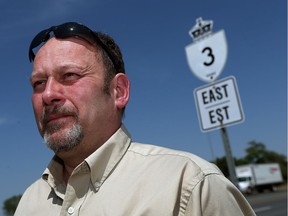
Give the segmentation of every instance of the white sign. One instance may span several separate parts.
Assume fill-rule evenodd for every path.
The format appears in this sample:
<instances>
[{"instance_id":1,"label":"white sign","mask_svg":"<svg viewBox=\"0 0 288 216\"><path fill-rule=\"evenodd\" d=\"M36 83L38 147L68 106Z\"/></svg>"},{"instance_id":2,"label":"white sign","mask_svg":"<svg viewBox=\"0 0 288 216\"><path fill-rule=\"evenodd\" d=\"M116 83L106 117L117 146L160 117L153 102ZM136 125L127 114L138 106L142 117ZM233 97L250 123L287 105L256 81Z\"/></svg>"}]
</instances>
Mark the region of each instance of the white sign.
<instances>
[{"instance_id":1,"label":"white sign","mask_svg":"<svg viewBox=\"0 0 288 216\"><path fill-rule=\"evenodd\" d=\"M224 30L223 30L207 36L202 39L198 40L191 44L185 47L188 64L192 72L201 80L207 82L211 82L215 80L219 76L223 69L226 63L228 50L227 48L227 44Z\"/></svg>"},{"instance_id":2,"label":"white sign","mask_svg":"<svg viewBox=\"0 0 288 216\"><path fill-rule=\"evenodd\" d=\"M232 76L226 78L213 83L208 85L203 86L194 90L195 101L197 106L198 116L202 131L205 132L219 128L223 126L226 126L242 122L244 121L244 115L238 91L236 81L236 79Z\"/></svg>"}]
</instances>

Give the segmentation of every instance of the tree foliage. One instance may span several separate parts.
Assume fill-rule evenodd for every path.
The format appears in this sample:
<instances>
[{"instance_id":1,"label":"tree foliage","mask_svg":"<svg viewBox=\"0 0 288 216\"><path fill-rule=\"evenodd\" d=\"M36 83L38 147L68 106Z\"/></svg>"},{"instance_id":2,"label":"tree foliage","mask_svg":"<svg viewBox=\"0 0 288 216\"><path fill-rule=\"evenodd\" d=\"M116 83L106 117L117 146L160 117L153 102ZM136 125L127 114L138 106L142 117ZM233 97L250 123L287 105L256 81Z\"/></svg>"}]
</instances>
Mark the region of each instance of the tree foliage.
<instances>
[{"instance_id":1,"label":"tree foliage","mask_svg":"<svg viewBox=\"0 0 288 216\"><path fill-rule=\"evenodd\" d=\"M17 196L13 196L10 198L5 200L4 203L3 207L4 215L7 216L13 216L15 212L19 202L22 196L23 195L15 195Z\"/></svg>"},{"instance_id":2,"label":"tree foliage","mask_svg":"<svg viewBox=\"0 0 288 216\"><path fill-rule=\"evenodd\" d=\"M245 158L248 163L264 163L264 160L266 160L267 151L265 145L263 143L254 141L250 141L248 144L249 146L250 147L246 148L246 156Z\"/></svg>"},{"instance_id":3,"label":"tree foliage","mask_svg":"<svg viewBox=\"0 0 288 216\"><path fill-rule=\"evenodd\" d=\"M236 166L239 165L249 164L254 163L278 163L280 166L283 177L286 182L287 180L287 159L285 155L280 154L276 152L267 150L265 145L263 143L254 141L249 141L248 146L245 150L246 154L243 158L235 159L234 160ZM221 157L223 158L217 158L214 163L218 166L226 177L228 177L229 173L227 165L226 157Z\"/></svg>"}]
</instances>

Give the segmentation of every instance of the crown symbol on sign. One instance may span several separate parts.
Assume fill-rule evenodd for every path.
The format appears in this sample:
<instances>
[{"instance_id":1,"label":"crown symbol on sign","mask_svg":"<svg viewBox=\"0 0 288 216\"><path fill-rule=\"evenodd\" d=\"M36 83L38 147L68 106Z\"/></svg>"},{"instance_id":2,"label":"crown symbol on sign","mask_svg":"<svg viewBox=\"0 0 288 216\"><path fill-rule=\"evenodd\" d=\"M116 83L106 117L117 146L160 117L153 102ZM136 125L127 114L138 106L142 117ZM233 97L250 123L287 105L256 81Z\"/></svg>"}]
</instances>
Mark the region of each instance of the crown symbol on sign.
<instances>
[{"instance_id":1,"label":"crown symbol on sign","mask_svg":"<svg viewBox=\"0 0 288 216\"><path fill-rule=\"evenodd\" d=\"M202 17L200 17L196 19L196 24L189 32L190 36L194 39L192 40L197 40L202 38L210 34L211 34L213 25L213 21L211 20L202 20Z\"/></svg>"}]
</instances>

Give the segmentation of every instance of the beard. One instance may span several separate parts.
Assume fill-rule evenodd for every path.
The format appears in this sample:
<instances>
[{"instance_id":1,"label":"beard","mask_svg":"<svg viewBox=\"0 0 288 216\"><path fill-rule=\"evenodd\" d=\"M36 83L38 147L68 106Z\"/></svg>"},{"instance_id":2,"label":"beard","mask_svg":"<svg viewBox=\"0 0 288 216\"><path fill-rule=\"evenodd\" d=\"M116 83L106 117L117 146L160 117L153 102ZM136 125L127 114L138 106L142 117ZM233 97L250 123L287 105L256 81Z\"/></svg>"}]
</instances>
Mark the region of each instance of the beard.
<instances>
[{"instance_id":1,"label":"beard","mask_svg":"<svg viewBox=\"0 0 288 216\"><path fill-rule=\"evenodd\" d=\"M75 110L61 107L55 107L51 109L45 109L42 116L42 122L43 128L42 132L44 140L47 146L56 154L62 151L67 151L71 150L80 144L84 137L82 128L80 124L79 125L77 117L77 113ZM46 116L50 114L55 114L68 115L74 118L76 120L70 128L65 128L67 127L67 123L63 122L51 123L47 124L46 117ZM53 134L58 133L59 135L55 135Z\"/></svg>"},{"instance_id":2,"label":"beard","mask_svg":"<svg viewBox=\"0 0 288 216\"><path fill-rule=\"evenodd\" d=\"M72 124L74 125L70 128L69 128L67 132L62 134L62 136L57 138L53 138L52 135L46 132L45 132L43 137L45 142L48 147L56 153L58 153L62 151L67 151L72 150L72 149L80 144L83 138L83 134L81 126L78 124Z\"/></svg>"}]
</instances>

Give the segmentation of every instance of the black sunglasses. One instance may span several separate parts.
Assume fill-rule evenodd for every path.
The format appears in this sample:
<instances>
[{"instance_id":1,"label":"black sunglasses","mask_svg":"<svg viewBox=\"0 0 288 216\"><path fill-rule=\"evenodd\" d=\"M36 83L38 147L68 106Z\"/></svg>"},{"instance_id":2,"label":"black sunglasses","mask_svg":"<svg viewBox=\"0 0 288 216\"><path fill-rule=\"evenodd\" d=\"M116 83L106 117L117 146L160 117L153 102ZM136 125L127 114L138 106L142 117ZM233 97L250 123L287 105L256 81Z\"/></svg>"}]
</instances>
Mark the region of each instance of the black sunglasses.
<instances>
[{"instance_id":1,"label":"black sunglasses","mask_svg":"<svg viewBox=\"0 0 288 216\"><path fill-rule=\"evenodd\" d=\"M57 26L53 26L47 29L43 30L36 35L32 41L29 48L29 58L30 62L34 61L35 55L33 51L33 49L37 47L42 43L43 43L47 42L50 38L51 37L50 33L53 32L55 37L61 39L72 37L80 38L92 44L96 43L99 46L106 52L113 64L116 71L116 73L121 72L123 71L118 70L122 67L118 66L117 61L114 59L117 59L109 49L101 40L97 34L95 33L90 29L84 25L74 22L68 22Z\"/></svg>"}]
</instances>

